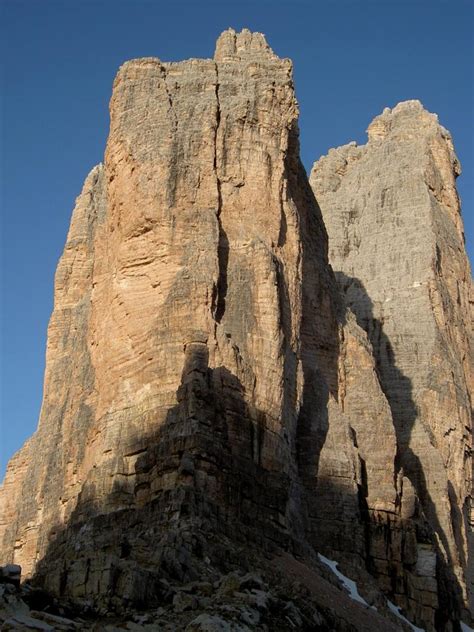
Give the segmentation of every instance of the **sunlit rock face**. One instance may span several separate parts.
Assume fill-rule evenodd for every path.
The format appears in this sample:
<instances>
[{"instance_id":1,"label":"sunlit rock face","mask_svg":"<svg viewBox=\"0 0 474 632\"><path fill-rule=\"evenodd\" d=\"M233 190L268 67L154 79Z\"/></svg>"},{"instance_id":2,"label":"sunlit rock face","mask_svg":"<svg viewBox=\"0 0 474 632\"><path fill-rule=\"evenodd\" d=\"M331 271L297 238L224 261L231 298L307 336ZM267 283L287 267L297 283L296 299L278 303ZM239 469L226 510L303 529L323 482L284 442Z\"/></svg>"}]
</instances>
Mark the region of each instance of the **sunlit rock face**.
<instances>
[{"instance_id":1,"label":"sunlit rock face","mask_svg":"<svg viewBox=\"0 0 474 632\"><path fill-rule=\"evenodd\" d=\"M472 429L471 416L472 368L470 304L471 274L465 248L460 206L455 183L460 171L450 135L418 101L408 101L386 110L369 125L367 145L359 147L354 143L335 149L315 163L310 181L322 211L329 238L329 259L347 304L352 310L371 341L383 390L390 404L397 437L396 477L404 483L399 489L402 507L407 493L415 498L406 514L427 526L426 543L418 543L414 574L417 584L430 594L423 596L424 606L436 605L435 586L444 580L453 594L458 590L467 603L469 587L469 569L474 563L469 548L470 533L469 516L472 487Z\"/></svg>"},{"instance_id":2,"label":"sunlit rock face","mask_svg":"<svg viewBox=\"0 0 474 632\"><path fill-rule=\"evenodd\" d=\"M325 233L298 156L297 115L290 61L277 58L260 34L225 32L217 42L215 59L166 64L153 57L124 63L117 75L110 104L111 122L104 163L92 171L77 202L66 247L57 271L54 310L49 331L44 401L39 429L25 450L13 460L4 486L8 518L3 527L3 551L31 574L46 554L49 567L68 553L54 553L75 524L84 524L86 537L72 548L76 569L95 516L113 514L116 526L101 534L112 543L117 539L119 518L129 510L155 511L160 533L190 522L196 530L203 522L238 535L253 531L249 539L283 545L304 534L301 485L298 474L297 427L304 399L325 411L327 397L324 374L331 378L331 389L337 389L338 322L335 285L325 263ZM64 574L61 590L105 592L108 580L103 585L85 569ZM168 554L139 542L142 532L131 545L131 557L159 565ZM319 305L316 317L307 319L305 346L301 335L303 302ZM310 232L315 238L310 268L301 233ZM185 560L168 562L176 574L192 574ZM329 357L332 366L318 368L318 352ZM316 407L305 415L317 423ZM305 294L302 289L303 273L309 277Z\"/></svg>"},{"instance_id":3,"label":"sunlit rock face","mask_svg":"<svg viewBox=\"0 0 474 632\"><path fill-rule=\"evenodd\" d=\"M252 551L271 553L285 549L311 557L317 550L339 560L346 572L369 585L376 576L379 586L431 631L436 617L445 622L459 618L460 597L449 573L437 573L442 544L435 543L430 512L409 463L410 444L401 437L396 405L382 373L379 348L354 301L354 314L346 308L337 286L343 269L329 267L327 234L319 207L299 159L297 115L290 60L277 58L261 34L228 30L218 38L214 59L167 63L154 58L132 60L119 68L110 104L111 122L104 163L92 169L76 202L66 246L56 274L54 311L49 326L43 406L38 430L11 461L1 492L0 552L2 561L22 564L24 574L57 595L88 600L109 608L157 601L163 577L180 582L195 580L212 568L238 567ZM451 483L457 499L467 492L469 476L432 460L441 484ZM453 555L442 568L454 569L462 587L464 563ZM457 419L450 452L434 448L436 454L459 458ZM443 187L444 175L434 176L439 196L456 193ZM444 381L444 359L439 352L439 385ZM439 288L439 314L449 285ZM452 529L445 537L452 540L466 531ZM452 354L464 350L463 332ZM439 387L437 403L449 411ZM459 324L466 313L453 305ZM327 207L326 187L321 192L324 214ZM327 171L327 190L335 176Z\"/></svg>"}]
</instances>

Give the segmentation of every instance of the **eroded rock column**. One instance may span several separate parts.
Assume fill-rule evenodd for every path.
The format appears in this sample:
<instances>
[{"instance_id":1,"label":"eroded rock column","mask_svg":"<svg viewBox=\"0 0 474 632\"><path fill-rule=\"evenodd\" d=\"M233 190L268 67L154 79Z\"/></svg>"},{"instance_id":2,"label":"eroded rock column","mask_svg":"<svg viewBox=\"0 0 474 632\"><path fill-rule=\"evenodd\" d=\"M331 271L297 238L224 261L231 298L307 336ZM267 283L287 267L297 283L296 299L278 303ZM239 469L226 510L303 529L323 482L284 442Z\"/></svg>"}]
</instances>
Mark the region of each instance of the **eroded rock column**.
<instances>
[{"instance_id":1,"label":"eroded rock column","mask_svg":"<svg viewBox=\"0 0 474 632\"><path fill-rule=\"evenodd\" d=\"M358 322L366 331L374 349L380 381L391 408L397 437L397 474L403 516L415 518L418 525L427 524L425 531L419 525L417 550L413 554L414 574L412 594L424 593L419 597L426 607L444 608L451 595L458 595L467 604L466 572L470 564L468 512L472 487L471 362L469 297L471 282L455 180L460 170L449 133L440 126L436 116L427 112L418 101L409 101L386 110L370 124L368 144L360 147L354 143L335 149L315 163L311 176L311 184L320 204L329 235L329 258L348 306L354 311ZM410 597L401 597L401 603L408 606ZM403 588L391 587L393 593L403 592Z\"/></svg>"}]
</instances>

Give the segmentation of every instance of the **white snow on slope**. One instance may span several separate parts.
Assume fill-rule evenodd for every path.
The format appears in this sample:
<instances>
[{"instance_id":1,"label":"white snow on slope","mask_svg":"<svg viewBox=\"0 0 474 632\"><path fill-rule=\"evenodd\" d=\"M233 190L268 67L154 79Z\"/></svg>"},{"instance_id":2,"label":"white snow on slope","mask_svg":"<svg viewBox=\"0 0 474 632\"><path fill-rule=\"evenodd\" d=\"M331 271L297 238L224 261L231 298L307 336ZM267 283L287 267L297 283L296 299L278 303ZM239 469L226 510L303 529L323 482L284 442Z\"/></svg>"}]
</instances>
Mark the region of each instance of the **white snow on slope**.
<instances>
[{"instance_id":1,"label":"white snow on slope","mask_svg":"<svg viewBox=\"0 0 474 632\"><path fill-rule=\"evenodd\" d=\"M339 571L337 567L337 562L333 561L318 552L318 556L321 562L328 566L338 578L349 593L349 596L354 600L368 607L370 607L368 603L361 597L358 591L357 584ZM410 626L413 632L425 632L425 630L416 626L403 616L400 611L400 608L387 599L387 604L392 613L409 626ZM474 632L470 627L461 622L462 632ZM373 605L371 608L377 610Z\"/></svg>"},{"instance_id":2,"label":"white snow on slope","mask_svg":"<svg viewBox=\"0 0 474 632\"><path fill-rule=\"evenodd\" d=\"M344 587L348 590L350 598L368 607L369 605L359 594L356 583L352 580L348 578L340 572L337 568L337 562L330 560L321 554L319 552L318 555L320 561L330 568L342 583Z\"/></svg>"},{"instance_id":3,"label":"white snow on slope","mask_svg":"<svg viewBox=\"0 0 474 632\"><path fill-rule=\"evenodd\" d=\"M462 632L474 632L474 630L469 626L463 622L461 622L461 628Z\"/></svg>"},{"instance_id":4,"label":"white snow on slope","mask_svg":"<svg viewBox=\"0 0 474 632\"><path fill-rule=\"evenodd\" d=\"M425 632L425 630L416 626L403 616L400 611L400 608L387 599L387 604L392 613L396 616L401 620L411 627L414 632Z\"/></svg>"}]
</instances>

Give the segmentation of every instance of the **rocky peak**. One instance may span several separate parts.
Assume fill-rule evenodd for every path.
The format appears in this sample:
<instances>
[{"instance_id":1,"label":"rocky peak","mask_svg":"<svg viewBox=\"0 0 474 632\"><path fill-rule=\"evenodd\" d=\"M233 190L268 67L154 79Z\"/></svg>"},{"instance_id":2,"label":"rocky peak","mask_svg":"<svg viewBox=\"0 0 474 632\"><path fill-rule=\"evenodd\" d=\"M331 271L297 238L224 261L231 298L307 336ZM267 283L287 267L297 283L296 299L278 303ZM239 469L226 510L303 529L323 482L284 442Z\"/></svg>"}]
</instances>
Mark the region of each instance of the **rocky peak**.
<instances>
[{"instance_id":1,"label":"rocky peak","mask_svg":"<svg viewBox=\"0 0 474 632\"><path fill-rule=\"evenodd\" d=\"M469 543L472 536L468 523L472 478L471 448L473 439L470 400L472 385L472 330L469 314L471 275L465 250L459 199L454 182L460 170L449 133L439 125L437 116L426 111L419 101L408 101L386 110L369 125L369 142L363 147L347 146L331 152L314 164L310 182L321 207L329 238L329 258L347 303L372 342L381 384L391 408L397 437L396 470L410 481L427 524L438 562L438 572L451 577L452 593L462 595L461 601L467 602L472 562Z\"/></svg>"},{"instance_id":2,"label":"rocky peak","mask_svg":"<svg viewBox=\"0 0 474 632\"><path fill-rule=\"evenodd\" d=\"M277 59L262 33L252 32L245 28L241 32L237 33L234 29L230 28L222 33L217 40L215 49L214 60L218 62L240 61L252 58L259 59L270 58Z\"/></svg>"},{"instance_id":3,"label":"rocky peak","mask_svg":"<svg viewBox=\"0 0 474 632\"><path fill-rule=\"evenodd\" d=\"M381 141L387 139L391 139L396 142L413 140L414 138L429 134L435 135L440 134L447 139L451 140L450 133L439 125L438 116L426 110L419 100L409 100L398 103L394 108L385 108L381 114L375 117L367 129L369 143Z\"/></svg>"}]
</instances>

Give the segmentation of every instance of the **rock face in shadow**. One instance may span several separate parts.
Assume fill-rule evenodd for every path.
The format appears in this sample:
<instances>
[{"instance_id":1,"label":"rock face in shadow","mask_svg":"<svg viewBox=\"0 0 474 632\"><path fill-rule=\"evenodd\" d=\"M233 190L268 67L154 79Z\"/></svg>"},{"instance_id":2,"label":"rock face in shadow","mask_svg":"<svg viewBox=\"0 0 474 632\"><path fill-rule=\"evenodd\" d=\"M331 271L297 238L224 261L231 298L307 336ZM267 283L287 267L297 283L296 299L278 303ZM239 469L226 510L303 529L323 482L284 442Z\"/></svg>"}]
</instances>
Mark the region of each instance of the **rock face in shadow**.
<instances>
[{"instance_id":1,"label":"rock face in shadow","mask_svg":"<svg viewBox=\"0 0 474 632\"><path fill-rule=\"evenodd\" d=\"M322 210L329 237L329 260L334 270L346 302L367 334L374 350L380 382L391 408L397 439L396 477L402 483L399 488L401 503L411 507L408 511L416 520L418 530L425 524L425 543L418 542L414 559L416 584L427 594L421 598L425 609L447 600L446 591L466 606L473 587L468 575L474 564L468 541L472 536L469 519L472 484L472 422L471 417L472 369L470 297L471 274L464 246L463 228L455 182L460 170L449 133L440 126L436 116L427 112L418 101L408 101L386 110L372 122L368 129L368 144L360 147L354 143L335 149L315 163L310 180ZM398 595L398 602L420 614L407 595ZM387 570L376 561L376 570L384 575ZM442 616L438 611L434 617L440 627Z\"/></svg>"},{"instance_id":2,"label":"rock face in shadow","mask_svg":"<svg viewBox=\"0 0 474 632\"><path fill-rule=\"evenodd\" d=\"M218 40L214 59L164 63L154 57L126 62L117 73L110 105L111 123L104 164L92 170L77 201L65 250L56 274L55 305L49 328L43 408L37 432L11 461L1 492L0 554L3 561L20 564L34 583L62 597L85 600L102 609L161 604L165 581L187 583L215 572L252 568L252 559L284 550L313 560L316 550L336 558L347 573L374 589L373 578L432 631L435 614L449 632L460 615L456 581L433 570L434 547L429 517L416 519L418 488L410 471L401 471L399 430L390 393L380 385L383 378L363 321L346 309L328 260L327 234L319 207L299 159L297 116L290 61L276 57L261 34L228 30ZM442 580L455 589L453 600L442 601L438 588ZM456 477L451 494L460 493ZM429 578L417 585L421 572Z\"/></svg>"}]
</instances>

